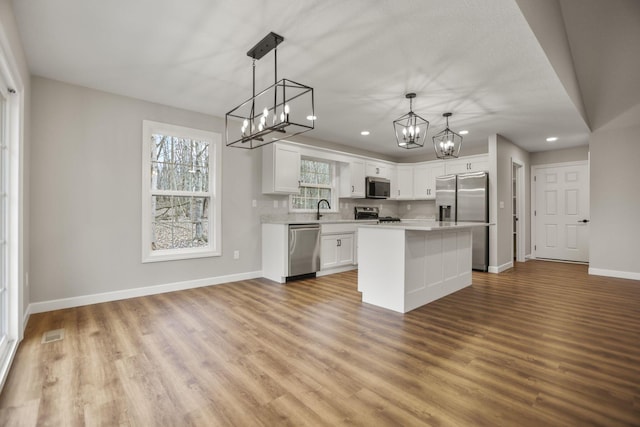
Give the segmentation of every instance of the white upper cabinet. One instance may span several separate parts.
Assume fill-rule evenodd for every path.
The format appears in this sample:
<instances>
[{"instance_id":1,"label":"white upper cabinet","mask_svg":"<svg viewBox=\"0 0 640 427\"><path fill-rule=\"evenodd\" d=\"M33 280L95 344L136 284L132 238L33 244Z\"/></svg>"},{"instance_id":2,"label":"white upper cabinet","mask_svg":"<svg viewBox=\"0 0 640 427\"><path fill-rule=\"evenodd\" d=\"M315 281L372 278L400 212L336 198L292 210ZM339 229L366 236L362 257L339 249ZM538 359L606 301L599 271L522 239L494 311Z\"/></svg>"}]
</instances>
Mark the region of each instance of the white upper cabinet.
<instances>
[{"instance_id":1,"label":"white upper cabinet","mask_svg":"<svg viewBox=\"0 0 640 427\"><path fill-rule=\"evenodd\" d=\"M298 194L299 190L299 183L300 163L301 155L298 147L283 144L274 143L261 147L262 153L262 194Z\"/></svg>"},{"instance_id":2,"label":"white upper cabinet","mask_svg":"<svg viewBox=\"0 0 640 427\"><path fill-rule=\"evenodd\" d=\"M414 166L413 173L413 185L414 199L421 200L431 200L435 199L435 187L436 177L444 175L445 165L440 161L433 162L423 163Z\"/></svg>"},{"instance_id":3,"label":"white upper cabinet","mask_svg":"<svg viewBox=\"0 0 640 427\"><path fill-rule=\"evenodd\" d=\"M360 159L353 159L348 163L342 163L340 167L340 197L349 198L365 198L365 161Z\"/></svg>"},{"instance_id":4,"label":"white upper cabinet","mask_svg":"<svg viewBox=\"0 0 640 427\"><path fill-rule=\"evenodd\" d=\"M391 175L391 165L386 164L377 162L366 161L366 176L377 177L383 178L390 179Z\"/></svg>"},{"instance_id":5,"label":"white upper cabinet","mask_svg":"<svg viewBox=\"0 0 640 427\"><path fill-rule=\"evenodd\" d=\"M396 168L396 178L397 186L396 193L394 198L398 200L411 200L414 196L414 166L403 165Z\"/></svg>"},{"instance_id":6,"label":"white upper cabinet","mask_svg":"<svg viewBox=\"0 0 640 427\"><path fill-rule=\"evenodd\" d=\"M445 174L457 174L469 172L485 171L489 171L489 162L488 155L484 154L482 155L468 156L459 158L455 160L448 160L444 162L445 166Z\"/></svg>"}]
</instances>

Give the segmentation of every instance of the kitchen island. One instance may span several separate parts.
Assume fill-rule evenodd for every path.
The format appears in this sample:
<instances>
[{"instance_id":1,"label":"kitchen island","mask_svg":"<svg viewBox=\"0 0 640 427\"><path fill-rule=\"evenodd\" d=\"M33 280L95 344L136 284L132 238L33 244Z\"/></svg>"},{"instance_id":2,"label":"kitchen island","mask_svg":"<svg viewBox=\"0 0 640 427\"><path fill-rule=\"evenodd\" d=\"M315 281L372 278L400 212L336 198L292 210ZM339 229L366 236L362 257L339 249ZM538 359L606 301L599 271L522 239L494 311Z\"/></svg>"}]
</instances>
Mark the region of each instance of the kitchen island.
<instances>
[{"instance_id":1,"label":"kitchen island","mask_svg":"<svg viewBox=\"0 0 640 427\"><path fill-rule=\"evenodd\" d=\"M399 312L405 313L471 285L472 281L472 228L490 224L465 222L412 221L407 222L372 225L362 225L358 227L358 289L362 294L363 302Z\"/></svg>"}]
</instances>

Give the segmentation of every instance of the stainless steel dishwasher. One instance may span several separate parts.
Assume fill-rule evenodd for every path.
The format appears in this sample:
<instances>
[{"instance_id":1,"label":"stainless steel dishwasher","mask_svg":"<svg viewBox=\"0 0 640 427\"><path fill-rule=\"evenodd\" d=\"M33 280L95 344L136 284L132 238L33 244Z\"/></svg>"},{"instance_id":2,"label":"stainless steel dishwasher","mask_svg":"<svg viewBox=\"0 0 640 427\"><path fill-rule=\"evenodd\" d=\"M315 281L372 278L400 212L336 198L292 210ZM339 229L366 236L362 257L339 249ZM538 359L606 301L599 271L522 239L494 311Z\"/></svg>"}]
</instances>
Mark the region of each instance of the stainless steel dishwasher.
<instances>
[{"instance_id":1,"label":"stainless steel dishwasher","mask_svg":"<svg viewBox=\"0 0 640 427\"><path fill-rule=\"evenodd\" d=\"M291 224L289 227L289 248L288 277L292 277L306 275L314 275L320 268L320 224Z\"/></svg>"}]
</instances>

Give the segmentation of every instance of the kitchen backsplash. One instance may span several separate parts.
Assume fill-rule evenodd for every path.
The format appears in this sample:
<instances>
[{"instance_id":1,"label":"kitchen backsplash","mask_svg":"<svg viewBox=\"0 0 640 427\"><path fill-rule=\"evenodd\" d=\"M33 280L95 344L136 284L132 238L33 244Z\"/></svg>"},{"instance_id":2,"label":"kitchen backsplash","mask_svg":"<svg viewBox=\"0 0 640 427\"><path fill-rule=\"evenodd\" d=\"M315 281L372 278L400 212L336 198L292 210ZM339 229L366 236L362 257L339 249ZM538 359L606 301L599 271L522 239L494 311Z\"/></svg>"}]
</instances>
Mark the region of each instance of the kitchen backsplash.
<instances>
[{"instance_id":1,"label":"kitchen backsplash","mask_svg":"<svg viewBox=\"0 0 640 427\"><path fill-rule=\"evenodd\" d=\"M380 216L400 217L402 219L434 219L436 215L435 201L401 201L366 199L340 199L339 204L340 213L322 213L322 219L327 220L335 220L354 219L354 206L371 206L380 208ZM263 196L258 202L262 222L279 221L305 221L316 220L316 213L290 213L288 204L289 200L288 197L278 196Z\"/></svg>"}]
</instances>

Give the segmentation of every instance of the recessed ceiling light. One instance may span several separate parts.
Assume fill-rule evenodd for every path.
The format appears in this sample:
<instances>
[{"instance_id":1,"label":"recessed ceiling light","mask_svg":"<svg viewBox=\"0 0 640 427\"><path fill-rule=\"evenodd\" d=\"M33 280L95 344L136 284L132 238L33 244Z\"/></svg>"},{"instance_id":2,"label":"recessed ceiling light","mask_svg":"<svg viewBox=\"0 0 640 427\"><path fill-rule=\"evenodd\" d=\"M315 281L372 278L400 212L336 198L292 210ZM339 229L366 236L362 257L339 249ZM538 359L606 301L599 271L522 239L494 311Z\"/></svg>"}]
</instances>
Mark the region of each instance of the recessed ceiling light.
<instances>
[{"instance_id":1,"label":"recessed ceiling light","mask_svg":"<svg viewBox=\"0 0 640 427\"><path fill-rule=\"evenodd\" d=\"M317 116L314 115L310 115L306 117L308 119L306 120L313 121L317 119Z\"/></svg>"},{"instance_id":2,"label":"recessed ceiling light","mask_svg":"<svg viewBox=\"0 0 640 427\"><path fill-rule=\"evenodd\" d=\"M556 137L550 137L546 138L546 141L549 142L553 142L558 140L558 138Z\"/></svg>"},{"instance_id":3,"label":"recessed ceiling light","mask_svg":"<svg viewBox=\"0 0 640 427\"><path fill-rule=\"evenodd\" d=\"M368 131L361 131L361 135L366 136L370 134L370 132Z\"/></svg>"},{"instance_id":4,"label":"recessed ceiling light","mask_svg":"<svg viewBox=\"0 0 640 427\"><path fill-rule=\"evenodd\" d=\"M458 133L461 135L465 135L469 133L469 131L467 130L462 130Z\"/></svg>"}]
</instances>

